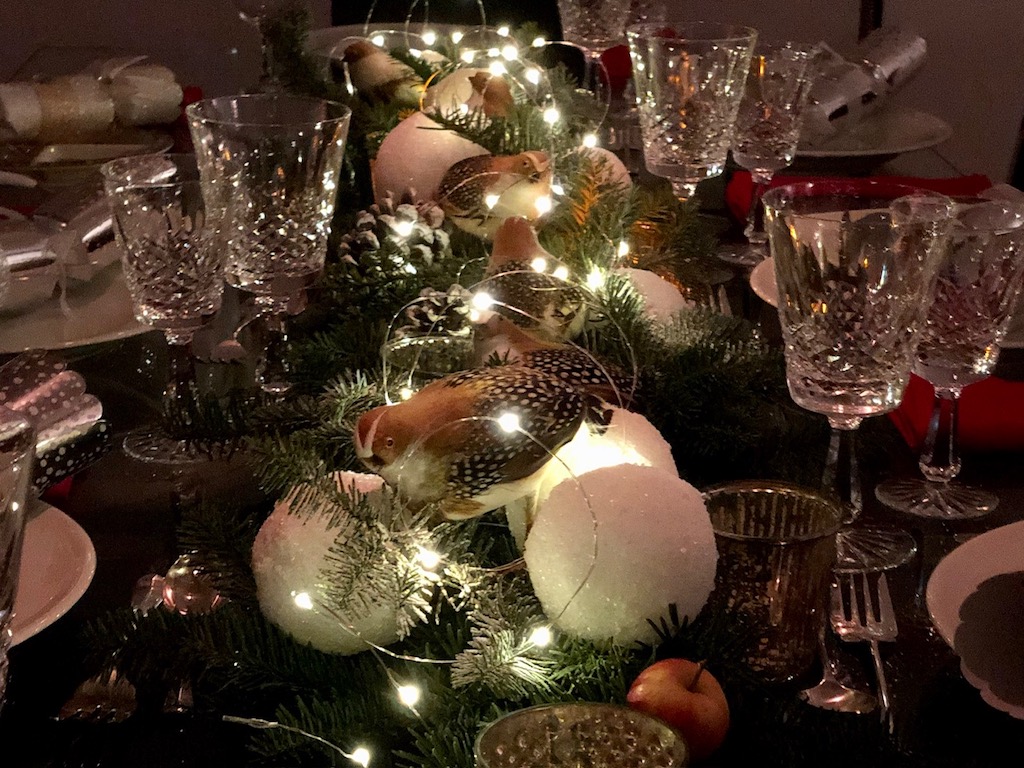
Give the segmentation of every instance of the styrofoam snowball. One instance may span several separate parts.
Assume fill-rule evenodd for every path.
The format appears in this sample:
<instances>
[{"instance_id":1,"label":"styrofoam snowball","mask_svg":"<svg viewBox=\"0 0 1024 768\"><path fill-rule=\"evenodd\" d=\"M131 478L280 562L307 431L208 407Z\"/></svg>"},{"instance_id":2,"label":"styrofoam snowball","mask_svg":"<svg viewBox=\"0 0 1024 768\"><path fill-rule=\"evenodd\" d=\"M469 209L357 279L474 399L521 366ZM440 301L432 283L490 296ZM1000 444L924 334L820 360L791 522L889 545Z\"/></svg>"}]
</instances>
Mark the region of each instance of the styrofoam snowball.
<instances>
[{"instance_id":1,"label":"styrofoam snowball","mask_svg":"<svg viewBox=\"0 0 1024 768\"><path fill-rule=\"evenodd\" d=\"M422 112L417 112L403 120L383 139L372 167L372 179L375 199L380 203L389 191L397 199L412 190L416 201L436 200L438 187L445 173L452 165L466 158L486 154L486 149L452 131L445 129Z\"/></svg>"},{"instance_id":2,"label":"styrofoam snowball","mask_svg":"<svg viewBox=\"0 0 1024 768\"><path fill-rule=\"evenodd\" d=\"M361 613L359 618L344 622L316 608L324 571L331 569L328 556L340 529L330 526L330 509L324 509L320 514L304 515L292 514L285 499L278 502L256 536L252 550L252 565L260 608L267 619L297 640L329 653L351 654L366 650L370 644L384 646L399 640L401 611L396 598L396 605L382 605ZM339 487L369 494L380 492L384 482L376 475L346 472L336 476Z\"/></svg>"},{"instance_id":3,"label":"styrofoam snowball","mask_svg":"<svg viewBox=\"0 0 1024 768\"><path fill-rule=\"evenodd\" d=\"M649 270L630 268L620 268L615 271L629 278L633 286L643 299L646 315L652 319L664 323L670 322L675 314L690 306L677 287L661 276Z\"/></svg>"},{"instance_id":4,"label":"styrofoam snowball","mask_svg":"<svg viewBox=\"0 0 1024 768\"><path fill-rule=\"evenodd\" d=\"M619 645L656 642L658 635L648 621L656 622L667 614L670 604L675 604L680 617L695 618L713 589L718 555L711 523L700 491L672 473L652 467L626 464L599 469L558 484L539 508L537 517L526 541L525 558L533 588L547 616L559 630L596 642L610 641Z\"/></svg>"},{"instance_id":5,"label":"styrofoam snowball","mask_svg":"<svg viewBox=\"0 0 1024 768\"><path fill-rule=\"evenodd\" d=\"M633 182L628 169L621 159L608 149L598 146L594 147L585 147L578 150L598 164L602 171L601 178L608 183L614 183L627 188L632 187Z\"/></svg>"}]
</instances>

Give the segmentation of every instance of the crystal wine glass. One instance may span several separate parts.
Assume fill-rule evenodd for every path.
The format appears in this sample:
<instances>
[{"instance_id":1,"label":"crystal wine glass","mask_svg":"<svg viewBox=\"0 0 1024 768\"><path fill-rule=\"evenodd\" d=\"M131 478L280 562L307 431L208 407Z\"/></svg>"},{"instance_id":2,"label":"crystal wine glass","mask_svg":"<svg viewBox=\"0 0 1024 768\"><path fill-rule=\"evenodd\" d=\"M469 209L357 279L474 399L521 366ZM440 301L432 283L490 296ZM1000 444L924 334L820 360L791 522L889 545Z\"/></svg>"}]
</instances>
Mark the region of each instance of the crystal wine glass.
<instances>
[{"instance_id":1,"label":"crystal wine glass","mask_svg":"<svg viewBox=\"0 0 1024 768\"><path fill-rule=\"evenodd\" d=\"M258 94L213 98L191 104L185 108L197 154L204 196L218 223L220 239L226 251L226 279L229 284L254 296L258 315L265 322L269 335L257 364L257 381L265 392L280 395L292 387L285 353L287 316L302 310L306 292L323 270L351 112L341 103L284 94Z\"/></svg>"},{"instance_id":2,"label":"crystal wine glass","mask_svg":"<svg viewBox=\"0 0 1024 768\"><path fill-rule=\"evenodd\" d=\"M899 405L909 378L950 221L951 201L941 196L886 182L832 180L775 187L764 196L765 214L779 293L778 310L783 338L787 380L791 396L800 407L826 416L833 431L823 484L848 505L852 519L859 514L862 504L853 435L864 417L889 412Z\"/></svg>"},{"instance_id":3,"label":"crystal wine glass","mask_svg":"<svg viewBox=\"0 0 1024 768\"><path fill-rule=\"evenodd\" d=\"M252 25L260 36L261 54L261 74L258 88L262 93L277 90L277 83L273 76L274 66L271 50L266 41L262 28L267 19L291 6L297 5L298 0L231 0L242 20Z\"/></svg>"},{"instance_id":4,"label":"crystal wine glass","mask_svg":"<svg viewBox=\"0 0 1024 768\"><path fill-rule=\"evenodd\" d=\"M110 161L101 167L106 195L111 205L115 235L120 246L122 266L137 321L162 330L170 351L170 372L164 393L166 407L191 394L195 386L195 369L189 346L195 333L220 307L223 290L223 255L213 241L194 155L186 154L139 155ZM125 453L137 459L171 464L194 461L191 446L154 426L130 433L124 440Z\"/></svg>"},{"instance_id":5,"label":"crystal wine glass","mask_svg":"<svg viewBox=\"0 0 1024 768\"><path fill-rule=\"evenodd\" d=\"M974 198L956 201L956 214L946 258L940 268L935 293L916 358L914 372L932 384L935 391L932 417L919 463L923 477L915 479L892 479L877 486L876 497L890 508L920 516L948 519L976 518L994 510L999 502L995 494L954 482L962 466L957 444L958 404L962 388L989 377L999 357L999 345L1006 332L1024 276L1024 204Z\"/></svg>"},{"instance_id":6,"label":"crystal wine glass","mask_svg":"<svg viewBox=\"0 0 1024 768\"><path fill-rule=\"evenodd\" d=\"M600 57L607 50L625 41L625 29L630 8L630 0L558 0L558 10L563 39L582 50L585 61L585 81L602 104L604 112L609 108L611 96L607 75Z\"/></svg>"},{"instance_id":7,"label":"crystal wine glass","mask_svg":"<svg viewBox=\"0 0 1024 768\"><path fill-rule=\"evenodd\" d=\"M743 247L722 250L719 255L723 260L739 266L752 267L767 256L767 235L759 224L761 219L761 197L776 172L792 164L800 136L802 112L817 73L817 45L786 41L777 43L758 43L751 64L733 132L732 152L735 163L752 173L753 191L744 232L747 242Z\"/></svg>"},{"instance_id":8,"label":"crystal wine glass","mask_svg":"<svg viewBox=\"0 0 1024 768\"><path fill-rule=\"evenodd\" d=\"M669 179L677 197L682 200L690 199L700 181L721 174L724 168L743 91L743 82L749 67L757 33L753 28L706 22L678 24L673 30L654 24L632 26L627 31L637 95L646 167L650 173Z\"/></svg>"}]
</instances>

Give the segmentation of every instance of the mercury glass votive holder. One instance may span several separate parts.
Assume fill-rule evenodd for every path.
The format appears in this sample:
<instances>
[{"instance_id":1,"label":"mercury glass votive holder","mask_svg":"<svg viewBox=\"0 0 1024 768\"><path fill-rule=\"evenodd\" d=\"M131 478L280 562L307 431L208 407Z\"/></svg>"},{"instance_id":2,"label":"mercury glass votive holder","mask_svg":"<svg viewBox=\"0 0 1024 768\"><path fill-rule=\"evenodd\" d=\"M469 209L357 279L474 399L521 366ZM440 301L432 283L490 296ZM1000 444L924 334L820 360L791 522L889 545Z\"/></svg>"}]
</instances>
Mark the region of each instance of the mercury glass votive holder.
<instances>
[{"instance_id":1,"label":"mercury glass votive holder","mask_svg":"<svg viewBox=\"0 0 1024 768\"><path fill-rule=\"evenodd\" d=\"M574 768L581 765L590 768L621 768L625 766L644 766L648 768L678 768L689 764L689 750L681 734L661 720L623 705L605 703L569 702L536 706L512 712L487 725L478 736L475 747L476 768L521 768Z\"/></svg>"}]
</instances>

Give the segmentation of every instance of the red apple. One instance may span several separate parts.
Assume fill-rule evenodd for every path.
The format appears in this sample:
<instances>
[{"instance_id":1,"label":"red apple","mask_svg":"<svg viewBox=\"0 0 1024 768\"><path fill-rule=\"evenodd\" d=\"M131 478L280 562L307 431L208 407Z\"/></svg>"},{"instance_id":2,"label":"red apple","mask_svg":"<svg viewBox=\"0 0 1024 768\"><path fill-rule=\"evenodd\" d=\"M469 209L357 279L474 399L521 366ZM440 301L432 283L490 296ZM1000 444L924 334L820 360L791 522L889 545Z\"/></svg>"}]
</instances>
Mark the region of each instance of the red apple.
<instances>
[{"instance_id":1,"label":"red apple","mask_svg":"<svg viewBox=\"0 0 1024 768\"><path fill-rule=\"evenodd\" d=\"M677 729L687 741L693 760L699 761L713 753L724 741L730 722L728 702L718 681L699 663L679 658L672 658L659 661L646 668L633 683L627 697L628 704L635 709L657 717Z\"/></svg>"}]
</instances>

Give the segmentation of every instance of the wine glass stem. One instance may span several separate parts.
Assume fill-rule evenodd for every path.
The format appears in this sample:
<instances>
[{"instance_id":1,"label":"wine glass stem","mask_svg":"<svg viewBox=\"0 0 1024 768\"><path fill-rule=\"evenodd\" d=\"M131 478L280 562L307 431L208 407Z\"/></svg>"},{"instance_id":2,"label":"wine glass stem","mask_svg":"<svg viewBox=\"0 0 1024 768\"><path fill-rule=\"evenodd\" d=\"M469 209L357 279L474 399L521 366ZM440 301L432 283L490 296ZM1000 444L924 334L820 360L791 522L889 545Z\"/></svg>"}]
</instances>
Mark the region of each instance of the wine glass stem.
<instances>
[{"instance_id":1,"label":"wine glass stem","mask_svg":"<svg viewBox=\"0 0 1024 768\"><path fill-rule=\"evenodd\" d=\"M929 482L948 483L960 473L961 465L958 444L958 418L960 389L941 389L936 387L931 418L919 461L920 471Z\"/></svg>"},{"instance_id":2,"label":"wine glass stem","mask_svg":"<svg viewBox=\"0 0 1024 768\"><path fill-rule=\"evenodd\" d=\"M165 416L173 414L177 419L188 419L189 403L194 402L196 394L196 375L195 362L191 352L191 334L164 332L168 343L168 376L163 395L163 411Z\"/></svg>"},{"instance_id":3,"label":"wine glass stem","mask_svg":"<svg viewBox=\"0 0 1024 768\"><path fill-rule=\"evenodd\" d=\"M830 420L831 430L830 442L822 482L822 486L840 500L847 509L847 522L851 522L859 516L863 509L863 502L856 448L856 430L860 420L854 419Z\"/></svg>"},{"instance_id":4,"label":"wine glass stem","mask_svg":"<svg viewBox=\"0 0 1024 768\"><path fill-rule=\"evenodd\" d=\"M672 179L671 181L673 192L681 202L685 202L691 198L695 192L697 184L693 182Z\"/></svg>"},{"instance_id":5,"label":"wine glass stem","mask_svg":"<svg viewBox=\"0 0 1024 768\"><path fill-rule=\"evenodd\" d=\"M292 388L291 369L288 357L287 307L288 297L258 296L256 302L265 336L261 344L262 352L256 368L257 383L265 393L277 396L283 396Z\"/></svg>"},{"instance_id":6,"label":"wine glass stem","mask_svg":"<svg viewBox=\"0 0 1024 768\"><path fill-rule=\"evenodd\" d=\"M750 171L753 183L751 200L749 205L744 234L750 244L756 246L763 246L767 241L767 236L763 228L762 197L771 181L773 173L769 171L756 171Z\"/></svg>"}]
</instances>

